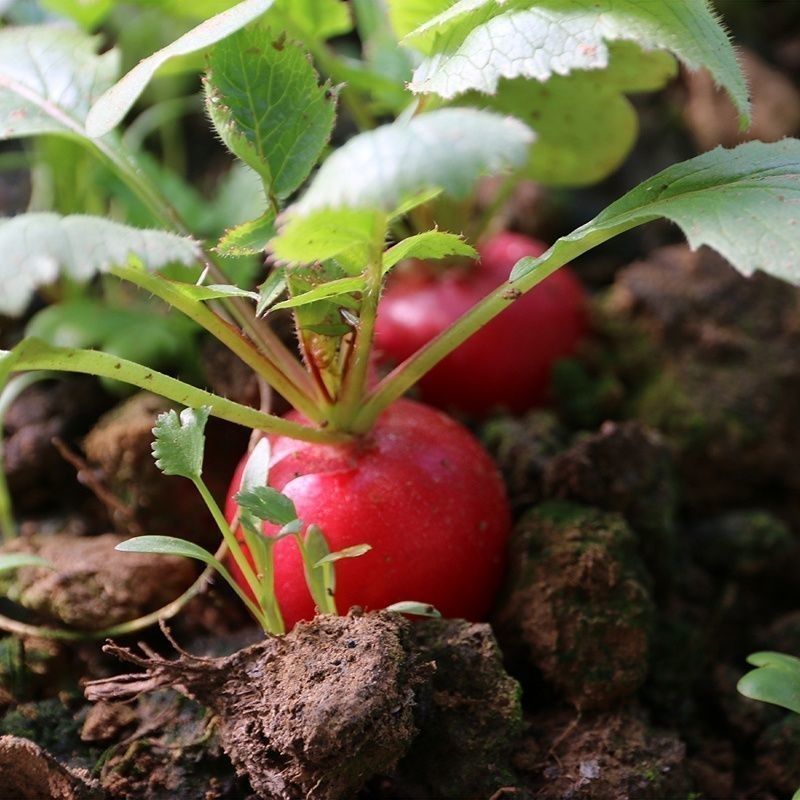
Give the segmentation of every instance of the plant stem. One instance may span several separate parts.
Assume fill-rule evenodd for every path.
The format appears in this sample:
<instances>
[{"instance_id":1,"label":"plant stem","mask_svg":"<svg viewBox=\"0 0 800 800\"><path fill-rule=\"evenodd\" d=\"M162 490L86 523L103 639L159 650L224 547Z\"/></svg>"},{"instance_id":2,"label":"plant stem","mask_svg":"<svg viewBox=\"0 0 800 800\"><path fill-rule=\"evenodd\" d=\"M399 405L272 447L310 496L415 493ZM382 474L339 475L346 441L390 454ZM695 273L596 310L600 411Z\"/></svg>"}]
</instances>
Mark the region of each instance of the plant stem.
<instances>
[{"instance_id":1,"label":"plant stem","mask_svg":"<svg viewBox=\"0 0 800 800\"><path fill-rule=\"evenodd\" d=\"M253 596L258 597L260 593L260 587L259 582L237 538L229 526L216 501L201 477L191 479L203 499L223 537L225 543L230 551L234 561L244 577ZM226 571L222 574L265 631L272 632L270 624L265 617L262 609L256 605L238 585Z\"/></svg>"},{"instance_id":2,"label":"plant stem","mask_svg":"<svg viewBox=\"0 0 800 800\"><path fill-rule=\"evenodd\" d=\"M347 433L307 427L226 399L130 361L99 351L54 347L36 339L27 339L10 352L0 351L0 383L4 372L37 370L41 369L89 374L119 380L153 392L188 407L209 406L215 416L245 427L312 442L331 443L346 441L350 438Z\"/></svg>"},{"instance_id":3,"label":"plant stem","mask_svg":"<svg viewBox=\"0 0 800 800\"><path fill-rule=\"evenodd\" d=\"M191 319L224 344L294 406L313 422L321 422L320 409L260 351L255 348L235 329L226 323L202 302L191 297L181 291L180 285L140 269L129 267L116 267L111 270L112 274L150 292Z\"/></svg>"},{"instance_id":4,"label":"plant stem","mask_svg":"<svg viewBox=\"0 0 800 800\"><path fill-rule=\"evenodd\" d=\"M354 434L368 431L383 410L402 395L424 375L478 330L503 311L525 293L533 288L580 252L592 248L593 244L566 246L556 250L552 249L539 259L523 259L515 266L515 270L524 262L538 261L536 268L515 279L510 279L460 317L452 326L432 340L401 364L381 381L367 399L350 430Z\"/></svg>"}]
</instances>

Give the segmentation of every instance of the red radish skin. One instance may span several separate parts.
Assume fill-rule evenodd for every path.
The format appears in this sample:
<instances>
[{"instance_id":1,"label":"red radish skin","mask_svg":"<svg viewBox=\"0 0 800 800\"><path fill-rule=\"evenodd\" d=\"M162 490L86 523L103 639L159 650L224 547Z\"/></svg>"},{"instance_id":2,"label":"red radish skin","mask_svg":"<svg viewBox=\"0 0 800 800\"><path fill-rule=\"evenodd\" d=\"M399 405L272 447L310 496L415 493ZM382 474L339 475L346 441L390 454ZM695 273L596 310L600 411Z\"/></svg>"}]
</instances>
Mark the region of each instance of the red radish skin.
<instances>
[{"instance_id":1,"label":"red radish skin","mask_svg":"<svg viewBox=\"0 0 800 800\"><path fill-rule=\"evenodd\" d=\"M463 343L418 382L421 399L443 409L481 417L501 408L517 414L547 402L553 363L573 353L587 329L586 293L569 267L562 267ZM408 358L506 280L516 262L526 256L541 256L547 245L519 234L504 232L479 247L480 261L473 269L442 271L420 262L392 276L380 305L376 328L376 349L383 364L396 364Z\"/></svg>"},{"instance_id":2,"label":"red radish skin","mask_svg":"<svg viewBox=\"0 0 800 800\"><path fill-rule=\"evenodd\" d=\"M362 556L337 562L337 605L341 614L354 605L376 610L406 599L432 604L446 616L480 620L487 616L504 572L510 517L504 486L492 460L468 430L436 409L408 400L399 400L382 414L372 431L361 442L345 445L321 445L273 436L269 484L293 499L302 521L320 525L333 551L366 542L374 549ZM276 593L288 630L300 619L310 619L316 611L305 582L296 541L288 537L275 546ZM240 484L243 461L234 476L226 510L229 521L237 510L233 498ZM264 524L265 534L274 535L278 526ZM232 566L240 585L245 586L241 574ZM293 411L287 418L303 420Z\"/></svg>"}]
</instances>

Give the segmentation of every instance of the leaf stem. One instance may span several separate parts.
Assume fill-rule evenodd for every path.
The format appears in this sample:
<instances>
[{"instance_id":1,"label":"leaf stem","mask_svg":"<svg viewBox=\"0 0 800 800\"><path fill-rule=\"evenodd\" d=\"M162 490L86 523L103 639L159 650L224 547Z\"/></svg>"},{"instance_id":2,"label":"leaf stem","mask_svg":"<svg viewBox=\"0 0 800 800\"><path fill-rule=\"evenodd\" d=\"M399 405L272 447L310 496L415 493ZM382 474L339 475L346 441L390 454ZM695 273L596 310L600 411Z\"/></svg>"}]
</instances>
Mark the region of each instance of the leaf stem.
<instances>
[{"instance_id":1,"label":"leaf stem","mask_svg":"<svg viewBox=\"0 0 800 800\"><path fill-rule=\"evenodd\" d=\"M143 270L131 267L116 267L111 269L111 274L150 292L191 319L219 340L309 419L314 422L321 422L321 410L289 379L275 365L269 358L250 344L239 331L229 325L200 301L193 298L181 291L180 285Z\"/></svg>"},{"instance_id":2,"label":"leaf stem","mask_svg":"<svg viewBox=\"0 0 800 800\"><path fill-rule=\"evenodd\" d=\"M478 330L579 253L591 248L595 243L586 246L576 245L553 248L538 259L524 258L514 267L515 271L524 263L536 266L515 279L511 278L461 316L454 324L403 362L381 381L368 397L350 430L354 435L369 430L383 410L402 395L424 375Z\"/></svg>"},{"instance_id":3,"label":"leaf stem","mask_svg":"<svg viewBox=\"0 0 800 800\"><path fill-rule=\"evenodd\" d=\"M49 370L89 374L121 381L155 393L188 407L210 406L213 415L248 428L291 437L299 440L322 443L335 443L349 440L349 435L343 432L307 427L229 400L133 362L99 351L54 347L35 339L26 339L10 352L0 351L0 382L5 371Z\"/></svg>"}]
</instances>

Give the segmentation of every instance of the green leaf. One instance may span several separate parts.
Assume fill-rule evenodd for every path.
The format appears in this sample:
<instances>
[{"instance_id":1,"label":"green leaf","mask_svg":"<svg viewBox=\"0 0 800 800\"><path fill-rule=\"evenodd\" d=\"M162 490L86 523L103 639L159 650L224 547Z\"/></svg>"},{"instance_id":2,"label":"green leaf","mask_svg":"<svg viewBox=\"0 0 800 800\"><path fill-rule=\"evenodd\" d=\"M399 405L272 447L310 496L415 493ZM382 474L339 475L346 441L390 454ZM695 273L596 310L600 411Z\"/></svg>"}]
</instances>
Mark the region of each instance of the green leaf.
<instances>
[{"instance_id":1,"label":"green leaf","mask_svg":"<svg viewBox=\"0 0 800 800\"><path fill-rule=\"evenodd\" d=\"M565 76L555 75L542 84L522 78L502 81L495 96L472 93L465 98L469 103L518 116L536 132L537 137L523 174L532 180L552 185L580 186L597 182L611 173L621 164L635 143L639 127L637 113L625 93L657 90L666 84L676 74L676 61L665 51L642 51L627 41L609 45L611 60L608 70L576 70Z\"/></svg>"},{"instance_id":2,"label":"green leaf","mask_svg":"<svg viewBox=\"0 0 800 800\"><path fill-rule=\"evenodd\" d=\"M300 35L304 41L321 41L349 33L353 27L347 3L340 0L277 0L269 18L276 17L291 29L293 33Z\"/></svg>"},{"instance_id":3,"label":"green leaf","mask_svg":"<svg viewBox=\"0 0 800 800\"><path fill-rule=\"evenodd\" d=\"M273 210L268 210L262 216L227 230L218 243L216 249L221 254L227 256L256 255L263 252L269 242L275 236L275 216Z\"/></svg>"},{"instance_id":4,"label":"green leaf","mask_svg":"<svg viewBox=\"0 0 800 800\"><path fill-rule=\"evenodd\" d=\"M0 140L51 133L85 138L85 120L91 104L116 78L119 68L119 53L115 49L98 56L99 38L90 36L77 29L59 25L0 28Z\"/></svg>"},{"instance_id":5,"label":"green leaf","mask_svg":"<svg viewBox=\"0 0 800 800\"><path fill-rule=\"evenodd\" d=\"M315 263L336 258L345 267L351 265L353 273L359 273L366 267L370 250L376 241L382 241L386 224L385 216L375 211L342 208L316 211L307 216L291 215L277 237L270 242L269 250L280 260L290 265Z\"/></svg>"},{"instance_id":6,"label":"green leaf","mask_svg":"<svg viewBox=\"0 0 800 800\"><path fill-rule=\"evenodd\" d=\"M0 553L0 573L9 572L24 567L38 567L54 569L53 565L41 557L28 553L21 553Z\"/></svg>"},{"instance_id":7,"label":"green leaf","mask_svg":"<svg viewBox=\"0 0 800 800\"><path fill-rule=\"evenodd\" d=\"M118 0L41 0L43 7L62 16L72 19L86 29L92 30L106 18L116 4Z\"/></svg>"},{"instance_id":8,"label":"green leaf","mask_svg":"<svg viewBox=\"0 0 800 800\"><path fill-rule=\"evenodd\" d=\"M401 38L411 33L422 25L445 11L453 4L453 0L388 0L389 11L391 22L397 36Z\"/></svg>"},{"instance_id":9,"label":"green leaf","mask_svg":"<svg viewBox=\"0 0 800 800\"><path fill-rule=\"evenodd\" d=\"M159 68L174 58L203 50L221 41L263 14L272 6L274 0L244 0L238 4L203 22L167 46L141 61L117 83L102 94L92 107L87 118L86 127L88 134L94 138L102 136L118 125L144 90Z\"/></svg>"},{"instance_id":10,"label":"green leaf","mask_svg":"<svg viewBox=\"0 0 800 800\"><path fill-rule=\"evenodd\" d=\"M145 535L131 538L116 545L115 550L122 552L145 553L193 558L223 571L221 563L209 552L197 544L175 537L156 535Z\"/></svg>"},{"instance_id":11,"label":"green leaf","mask_svg":"<svg viewBox=\"0 0 800 800\"><path fill-rule=\"evenodd\" d=\"M719 85L728 91L745 121L750 113L746 84L725 30L705 0L549 0L511 0L502 4L492 0L461 0L408 35L404 41L429 55L416 70L410 86L413 92L434 93L449 99L470 89L493 95L501 78L530 78L542 82L557 74L564 75L574 70L603 69L608 65L608 43L621 40L632 41L645 50L664 49L674 53L689 69L708 68Z\"/></svg>"},{"instance_id":12,"label":"green leaf","mask_svg":"<svg viewBox=\"0 0 800 800\"><path fill-rule=\"evenodd\" d=\"M309 590L320 613L337 613L335 602L335 572L333 564L325 560L330 553L329 545L321 529L312 523L303 538L302 553L306 580Z\"/></svg>"},{"instance_id":13,"label":"green leaf","mask_svg":"<svg viewBox=\"0 0 800 800\"><path fill-rule=\"evenodd\" d=\"M341 560L359 557L367 553L372 550L372 546L368 544L360 544L344 548L339 551L329 553L314 563L314 567L317 568L325 564L331 564Z\"/></svg>"},{"instance_id":14,"label":"green leaf","mask_svg":"<svg viewBox=\"0 0 800 800\"><path fill-rule=\"evenodd\" d=\"M385 252L383 260L384 271L387 271L401 261L410 258L430 260L442 259L451 256L460 256L472 258L478 258L478 253L457 234L432 230L406 238Z\"/></svg>"},{"instance_id":15,"label":"green leaf","mask_svg":"<svg viewBox=\"0 0 800 800\"><path fill-rule=\"evenodd\" d=\"M271 487L263 485L257 485L241 491L234 498L240 507L257 518L278 525L286 525L297 519L297 512L292 500Z\"/></svg>"},{"instance_id":16,"label":"green leaf","mask_svg":"<svg viewBox=\"0 0 800 800\"><path fill-rule=\"evenodd\" d=\"M749 142L730 150L719 148L669 168L641 184L606 209L596 218L557 242L548 252L538 259L524 258L513 268L512 279L527 276L555 258L563 263L599 244L638 225L663 217L671 220L682 228L692 248L710 245L747 276L759 269L794 284L800 284L800 139L786 139L776 143Z\"/></svg>"},{"instance_id":17,"label":"green leaf","mask_svg":"<svg viewBox=\"0 0 800 800\"><path fill-rule=\"evenodd\" d=\"M177 288L185 295L199 301L208 301L217 299L234 297L247 298L258 302L259 296L256 292L243 289L233 285L199 285L173 282L172 285Z\"/></svg>"},{"instance_id":18,"label":"green leaf","mask_svg":"<svg viewBox=\"0 0 800 800\"><path fill-rule=\"evenodd\" d=\"M400 601L389 606L384 610L392 612L426 617L437 618L441 617L441 613L432 605L413 601Z\"/></svg>"},{"instance_id":19,"label":"green leaf","mask_svg":"<svg viewBox=\"0 0 800 800\"><path fill-rule=\"evenodd\" d=\"M274 267L265 280L259 287L259 299L256 311L257 316L263 315L287 289L285 270L280 267Z\"/></svg>"},{"instance_id":20,"label":"green leaf","mask_svg":"<svg viewBox=\"0 0 800 800\"><path fill-rule=\"evenodd\" d=\"M76 281L86 281L99 272L104 272L115 266L125 265L134 257L147 269L154 270L173 263L192 265L200 261L201 251L196 241L167 232L138 229L97 217L75 215L63 217L50 213L31 213L0 220L0 251L3 255L0 265L0 283L3 287L0 297L0 314L17 315L24 311L37 287L52 283L62 274Z\"/></svg>"},{"instance_id":21,"label":"green leaf","mask_svg":"<svg viewBox=\"0 0 800 800\"><path fill-rule=\"evenodd\" d=\"M743 676L737 684L738 691L746 697L779 706L800 714L800 660L780 653L761 653L756 655L761 663L759 667Z\"/></svg>"},{"instance_id":22,"label":"green leaf","mask_svg":"<svg viewBox=\"0 0 800 800\"><path fill-rule=\"evenodd\" d=\"M433 111L377 128L354 137L330 156L318 171L309 188L292 209L300 216L322 209L339 207L378 208L391 212L412 196L437 188L457 198L468 195L478 177L500 173L525 164L534 135L527 126L513 118L471 108L450 108Z\"/></svg>"},{"instance_id":23,"label":"green leaf","mask_svg":"<svg viewBox=\"0 0 800 800\"><path fill-rule=\"evenodd\" d=\"M152 446L152 452L158 468L166 475L177 475L194 481L199 479L202 473L205 440L204 431L211 409L208 405L196 409L188 408L182 410L180 415L173 409L158 416L153 432L155 439Z\"/></svg>"},{"instance_id":24,"label":"green leaf","mask_svg":"<svg viewBox=\"0 0 800 800\"><path fill-rule=\"evenodd\" d=\"M288 308L295 308L323 300L330 300L348 295L363 290L365 283L363 277L356 276L337 279L320 285L308 291L271 306L273 311Z\"/></svg>"},{"instance_id":25,"label":"green leaf","mask_svg":"<svg viewBox=\"0 0 800 800\"><path fill-rule=\"evenodd\" d=\"M270 193L280 198L286 198L301 185L320 156L331 135L335 114L335 96L328 87L319 85L317 74L303 49L282 37L276 38L261 26L239 32L213 49L205 85L207 109L218 132L230 150L260 175Z\"/></svg>"}]
</instances>

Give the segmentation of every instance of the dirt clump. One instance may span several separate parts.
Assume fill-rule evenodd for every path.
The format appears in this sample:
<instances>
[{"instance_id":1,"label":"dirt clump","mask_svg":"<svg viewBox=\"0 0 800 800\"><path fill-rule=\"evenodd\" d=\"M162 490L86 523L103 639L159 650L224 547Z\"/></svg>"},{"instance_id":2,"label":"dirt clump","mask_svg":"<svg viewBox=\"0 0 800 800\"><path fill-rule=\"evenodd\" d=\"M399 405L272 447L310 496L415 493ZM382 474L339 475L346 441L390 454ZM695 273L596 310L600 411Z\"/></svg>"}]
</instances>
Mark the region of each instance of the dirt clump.
<instances>
[{"instance_id":1,"label":"dirt clump","mask_svg":"<svg viewBox=\"0 0 800 800\"><path fill-rule=\"evenodd\" d=\"M517 764L530 775L529 785L536 800L659 800L689 796L690 785L686 767L684 744L672 733L650 728L638 712L624 711L576 717L568 712L559 711L537 714L529 720L530 739L524 752L518 753Z\"/></svg>"},{"instance_id":2,"label":"dirt clump","mask_svg":"<svg viewBox=\"0 0 800 800\"><path fill-rule=\"evenodd\" d=\"M494 619L500 643L513 660L534 666L580 710L609 708L637 690L646 677L653 607L648 577L637 555L635 536L621 515L561 501L550 501L534 509L517 524L512 539L511 572L504 599L500 603Z\"/></svg>"},{"instance_id":3,"label":"dirt clump","mask_svg":"<svg viewBox=\"0 0 800 800\"><path fill-rule=\"evenodd\" d=\"M46 797L50 800L102 800L104 794L100 786L83 771L73 771L61 765L33 741L13 736L0 736L0 800L42 800Z\"/></svg>"},{"instance_id":4,"label":"dirt clump","mask_svg":"<svg viewBox=\"0 0 800 800\"><path fill-rule=\"evenodd\" d=\"M36 383L25 390L6 412L4 422L3 466L17 512L30 512L45 508L52 512L55 498L71 498L74 506L74 497L83 498L83 494L77 491L74 468L66 462L52 442L54 438L69 442L85 433L99 414L109 407L110 400L93 379L71 376L60 380Z\"/></svg>"},{"instance_id":5,"label":"dirt clump","mask_svg":"<svg viewBox=\"0 0 800 800\"><path fill-rule=\"evenodd\" d=\"M177 659L141 658L124 649L109 646L110 651L145 668L146 672L88 684L87 695L90 699L120 699L163 686L170 686L209 707L219 718L219 739L238 772L247 776L254 791L261 797L291 799L312 796L321 800L349 797L374 775L390 772L408 749L417 731L414 715L418 693L427 682L433 667L408 654L409 623L396 614L381 613L343 617L319 617L311 623L300 623L286 637L272 637L223 659L201 659L184 653Z\"/></svg>"},{"instance_id":6,"label":"dirt clump","mask_svg":"<svg viewBox=\"0 0 800 800\"><path fill-rule=\"evenodd\" d=\"M163 475L156 466L152 455L153 429L158 415L172 408L174 404L153 394L141 391L102 416L83 441L84 452L96 479L116 498L116 502L107 506L112 523L120 532L158 534L179 536L213 549L219 544L219 533L210 513L190 482L180 477ZM205 460L204 479L217 501L223 503L231 476L247 447L248 433L245 429L211 418L206 429L207 452L215 455Z\"/></svg>"},{"instance_id":7,"label":"dirt clump","mask_svg":"<svg viewBox=\"0 0 800 800\"><path fill-rule=\"evenodd\" d=\"M414 649L422 660L436 664L429 693L421 700L417 715L420 734L414 742L408 755L399 765L395 787L398 794L405 798L489 797L501 789L517 782L510 763L513 751L522 731L522 719L519 684L505 672L500 651L490 627L485 624L471 624L458 620L431 620L411 627Z\"/></svg>"},{"instance_id":8,"label":"dirt clump","mask_svg":"<svg viewBox=\"0 0 800 800\"><path fill-rule=\"evenodd\" d=\"M23 552L37 554L54 568L26 567L18 569L12 577L6 577L3 588L9 598L46 619L84 630L98 630L150 612L170 602L189 586L196 576L195 566L188 559L150 554L117 552L114 548L127 537L109 533L93 537L73 537L65 534L53 536L33 536L12 541L1 548L2 552Z\"/></svg>"},{"instance_id":9,"label":"dirt clump","mask_svg":"<svg viewBox=\"0 0 800 800\"><path fill-rule=\"evenodd\" d=\"M748 279L736 272L724 259L705 247L693 253L687 246L671 246L653 252L648 260L634 263L619 274L606 302L606 310L648 337L653 355L648 374L631 390L625 413L661 431L675 452L683 502L690 508L706 512L727 505L739 507L781 487L791 494L800 490L800 473L795 469L800 437L795 415L800 399L800 293L778 280L759 273ZM617 343L620 350L628 346L624 337Z\"/></svg>"}]
</instances>

